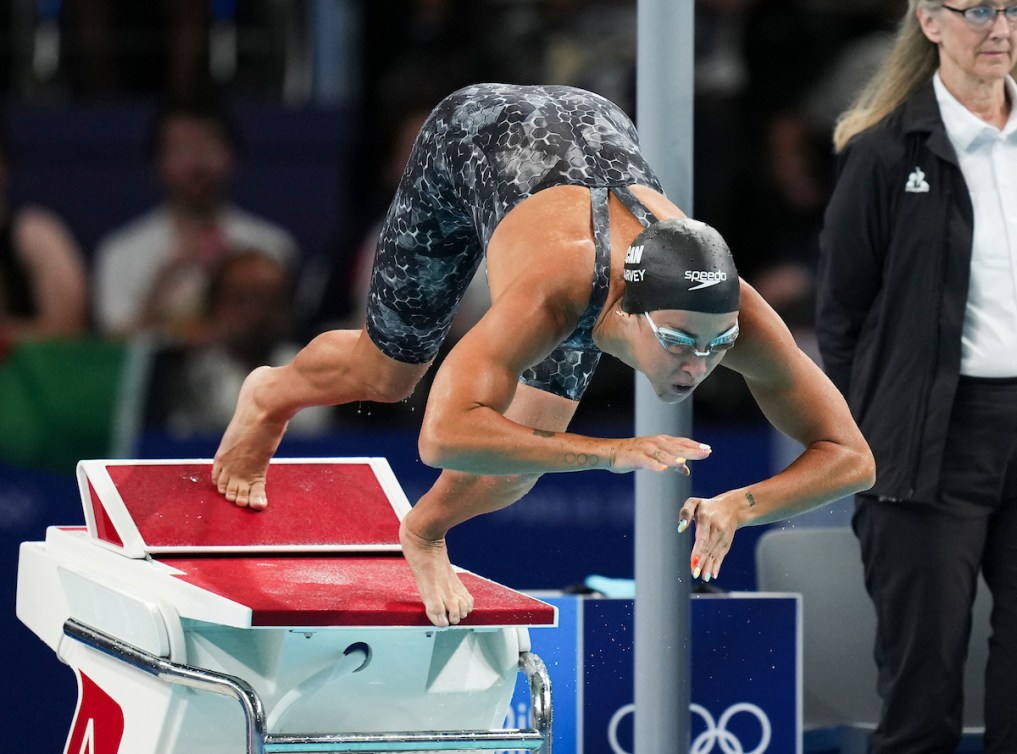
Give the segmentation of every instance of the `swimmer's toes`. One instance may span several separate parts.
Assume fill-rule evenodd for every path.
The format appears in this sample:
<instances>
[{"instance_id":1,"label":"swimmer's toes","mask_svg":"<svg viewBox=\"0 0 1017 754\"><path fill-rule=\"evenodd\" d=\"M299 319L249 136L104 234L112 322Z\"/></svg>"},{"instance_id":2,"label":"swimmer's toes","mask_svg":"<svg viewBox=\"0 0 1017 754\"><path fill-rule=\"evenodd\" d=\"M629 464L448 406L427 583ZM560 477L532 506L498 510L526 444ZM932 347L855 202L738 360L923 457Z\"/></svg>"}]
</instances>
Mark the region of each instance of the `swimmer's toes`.
<instances>
[{"instance_id":1,"label":"swimmer's toes","mask_svg":"<svg viewBox=\"0 0 1017 754\"><path fill-rule=\"evenodd\" d=\"M242 507L246 505L246 497L242 496L242 489L240 485L233 480L229 480L226 485L225 496L227 500Z\"/></svg>"},{"instance_id":2,"label":"swimmer's toes","mask_svg":"<svg viewBox=\"0 0 1017 754\"><path fill-rule=\"evenodd\" d=\"M250 488L248 497L250 507L255 510L261 510L267 507L268 502L267 498L265 482L255 482Z\"/></svg>"},{"instance_id":3,"label":"swimmer's toes","mask_svg":"<svg viewBox=\"0 0 1017 754\"><path fill-rule=\"evenodd\" d=\"M464 588L462 588L458 596L458 612L461 620L465 620L474 609L474 597Z\"/></svg>"},{"instance_id":4,"label":"swimmer's toes","mask_svg":"<svg viewBox=\"0 0 1017 754\"><path fill-rule=\"evenodd\" d=\"M425 611L432 624L438 627L448 627L450 624L450 619L443 605L426 607Z\"/></svg>"}]
</instances>

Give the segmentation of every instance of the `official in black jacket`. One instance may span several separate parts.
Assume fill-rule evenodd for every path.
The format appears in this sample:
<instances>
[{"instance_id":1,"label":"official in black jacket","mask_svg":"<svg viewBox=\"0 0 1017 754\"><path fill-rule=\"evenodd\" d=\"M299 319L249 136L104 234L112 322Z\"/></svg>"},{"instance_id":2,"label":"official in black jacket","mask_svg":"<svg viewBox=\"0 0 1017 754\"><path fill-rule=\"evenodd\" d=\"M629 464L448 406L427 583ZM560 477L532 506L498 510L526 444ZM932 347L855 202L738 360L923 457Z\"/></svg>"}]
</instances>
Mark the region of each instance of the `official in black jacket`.
<instances>
[{"instance_id":1,"label":"official in black jacket","mask_svg":"<svg viewBox=\"0 0 1017 754\"><path fill-rule=\"evenodd\" d=\"M853 523L862 545L866 584L877 611L876 657L884 709L872 743L877 754L954 753L962 728L964 662L979 571L993 594L992 638L986 682L985 752L1017 752L1017 466L1017 87L1009 74L1017 61L1017 6L974 0L912 0L888 60L838 124L839 175L822 231L817 329L824 368L845 396L877 460L877 482L858 502Z\"/></svg>"}]
</instances>

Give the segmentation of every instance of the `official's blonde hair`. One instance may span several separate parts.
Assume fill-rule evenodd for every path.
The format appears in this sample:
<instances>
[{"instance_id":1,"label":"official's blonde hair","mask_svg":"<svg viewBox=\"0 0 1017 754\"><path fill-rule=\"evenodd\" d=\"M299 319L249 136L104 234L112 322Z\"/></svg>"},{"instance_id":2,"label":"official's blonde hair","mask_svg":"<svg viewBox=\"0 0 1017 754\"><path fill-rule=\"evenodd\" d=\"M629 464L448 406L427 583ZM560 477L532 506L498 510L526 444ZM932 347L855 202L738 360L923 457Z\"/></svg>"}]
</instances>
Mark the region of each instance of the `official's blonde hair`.
<instances>
[{"instance_id":1,"label":"official's blonde hair","mask_svg":"<svg viewBox=\"0 0 1017 754\"><path fill-rule=\"evenodd\" d=\"M924 35L916 13L919 6L931 10L943 6L942 0L909 0L907 10L900 24L892 47L885 61L857 97L850 108L840 115L835 126L833 139L835 151L841 151L851 138L878 123L913 94L932 77L939 64L938 47Z\"/></svg>"}]
</instances>

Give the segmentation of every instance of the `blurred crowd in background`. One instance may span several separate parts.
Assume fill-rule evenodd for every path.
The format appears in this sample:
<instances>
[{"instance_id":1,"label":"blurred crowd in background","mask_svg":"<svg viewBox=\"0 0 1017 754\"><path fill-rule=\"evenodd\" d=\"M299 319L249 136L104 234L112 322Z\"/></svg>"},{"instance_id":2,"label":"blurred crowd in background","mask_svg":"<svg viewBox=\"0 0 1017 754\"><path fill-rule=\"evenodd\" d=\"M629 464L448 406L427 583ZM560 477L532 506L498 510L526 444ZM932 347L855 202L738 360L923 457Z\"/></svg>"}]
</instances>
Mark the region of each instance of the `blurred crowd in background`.
<instances>
[{"instance_id":1,"label":"blurred crowd in background","mask_svg":"<svg viewBox=\"0 0 1017 754\"><path fill-rule=\"evenodd\" d=\"M242 377L257 364L284 362L313 334L334 326L359 326L375 234L422 118L445 94L477 81L572 84L601 93L635 116L637 0L12 0L0 6L0 88L4 109L0 138L0 462L32 464L65 440L69 456L106 455L87 445L90 431L108 443L146 431L217 436L229 421ZM885 53L903 0L695 0L694 216L718 227L731 245L742 274L781 313L810 354L817 239L835 168L830 138L834 120ZM137 170L149 176L151 202L146 209L104 198L135 189L104 181L73 181L57 162L99 161L108 130L97 121L132 130ZM295 420L290 433L314 435L368 422L378 426L418 424L427 384L406 404L304 411ZM330 134L310 157L307 144L290 147L331 175L329 188L288 175L286 150L258 155L251 142L274 143L267 129L287 130L287 118L311 111ZM762 421L738 377L720 369L696 394L696 420L748 425ZM631 371L605 359L576 420L631 421ZM49 148L33 123L81 123L80 132L63 134L48 164L36 152ZM57 200L56 185L65 206L100 207L109 227L85 229ZM483 312L485 291L479 278L452 341ZM307 244L307 221L326 231L325 241ZM49 181L25 173L47 164ZM277 192L251 190L252 175ZM261 158L257 173L244 167Z\"/></svg>"}]
</instances>

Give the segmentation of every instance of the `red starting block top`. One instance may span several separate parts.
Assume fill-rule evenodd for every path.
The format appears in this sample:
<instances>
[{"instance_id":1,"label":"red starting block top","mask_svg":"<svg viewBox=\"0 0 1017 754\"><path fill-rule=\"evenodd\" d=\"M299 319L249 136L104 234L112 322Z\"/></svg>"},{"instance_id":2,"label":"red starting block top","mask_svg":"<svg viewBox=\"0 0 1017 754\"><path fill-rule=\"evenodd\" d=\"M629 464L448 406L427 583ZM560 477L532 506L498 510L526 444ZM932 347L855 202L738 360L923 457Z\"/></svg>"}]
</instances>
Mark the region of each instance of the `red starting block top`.
<instances>
[{"instance_id":1,"label":"red starting block top","mask_svg":"<svg viewBox=\"0 0 1017 754\"><path fill-rule=\"evenodd\" d=\"M165 579L197 588L180 614L203 618L223 598L242 611L251 626L429 626L411 571L400 551L398 524L411 507L384 458L274 459L267 480L268 508L258 512L231 504L213 487L209 460L139 461L87 460L77 466L89 540L137 561L148 558L170 568L145 569L151 593L178 593ZM556 625L556 614L553 606L462 570L459 575L475 599L475 607L462 626Z\"/></svg>"},{"instance_id":2,"label":"red starting block top","mask_svg":"<svg viewBox=\"0 0 1017 754\"><path fill-rule=\"evenodd\" d=\"M251 610L251 626L429 626L411 571L400 555L208 557L201 558L167 555L159 558L160 562L180 571L176 578L246 606ZM475 599L475 607L461 626L552 626L556 624L555 607L466 571L459 571L460 578Z\"/></svg>"},{"instance_id":3,"label":"red starting block top","mask_svg":"<svg viewBox=\"0 0 1017 754\"><path fill-rule=\"evenodd\" d=\"M270 502L265 510L255 511L228 503L211 482L211 461L122 461L92 460L79 462L78 477L88 531L101 543L135 559L157 553L201 553L239 551L399 551L398 525L410 506L384 458L345 458L341 459L279 459L272 461L266 487Z\"/></svg>"}]
</instances>

